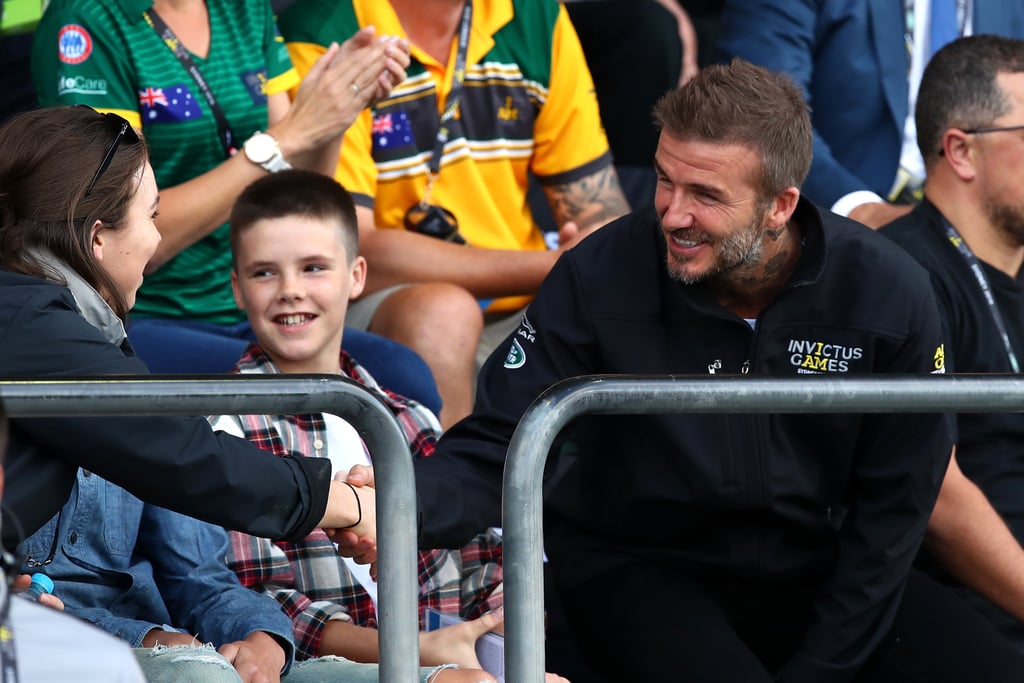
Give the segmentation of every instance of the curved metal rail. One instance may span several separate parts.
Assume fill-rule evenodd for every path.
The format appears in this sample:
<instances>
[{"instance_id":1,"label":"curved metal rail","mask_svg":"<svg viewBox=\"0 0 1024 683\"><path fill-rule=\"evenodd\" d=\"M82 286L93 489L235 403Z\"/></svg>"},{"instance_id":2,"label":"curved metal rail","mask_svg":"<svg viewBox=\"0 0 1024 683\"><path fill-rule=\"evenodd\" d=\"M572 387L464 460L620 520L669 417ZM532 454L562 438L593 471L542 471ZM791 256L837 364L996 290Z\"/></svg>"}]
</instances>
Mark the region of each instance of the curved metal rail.
<instances>
[{"instance_id":1,"label":"curved metal rail","mask_svg":"<svg viewBox=\"0 0 1024 683\"><path fill-rule=\"evenodd\" d=\"M1024 376L937 375L924 377L876 376L860 378L776 378L595 375L568 379L554 385L533 402L518 424L511 441L505 466L502 509L504 542L506 681L518 683L542 683L544 674L542 480L545 461L556 436L567 423L583 414L724 413L962 412L1024 412Z\"/></svg>"},{"instance_id":2,"label":"curved metal rail","mask_svg":"<svg viewBox=\"0 0 1024 683\"><path fill-rule=\"evenodd\" d=\"M59 380L0 380L0 400L11 417L43 417L63 415L133 415L192 414L196 415L283 414L326 412L346 419L356 427L374 456L377 498L380 640L380 681L419 681L416 498L411 454L403 432L390 410L375 396L356 382L340 377L285 375L277 376L167 376L111 377Z\"/></svg>"}]
</instances>

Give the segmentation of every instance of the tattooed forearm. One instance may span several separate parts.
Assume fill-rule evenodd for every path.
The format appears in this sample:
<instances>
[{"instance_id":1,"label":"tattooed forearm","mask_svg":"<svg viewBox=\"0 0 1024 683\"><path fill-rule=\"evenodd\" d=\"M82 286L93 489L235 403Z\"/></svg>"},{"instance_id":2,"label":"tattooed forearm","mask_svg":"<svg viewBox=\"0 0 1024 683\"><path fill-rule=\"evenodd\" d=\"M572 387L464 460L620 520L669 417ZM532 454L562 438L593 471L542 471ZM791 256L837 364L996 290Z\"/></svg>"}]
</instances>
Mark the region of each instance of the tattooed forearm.
<instances>
[{"instance_id":1,"label":"tattooed forearm","mask_svg":"<svg viewBox=\"0 0 1024 683\"><path fill-rule=\"evenodd\" d=\"M573 182L545 187L546 194L559 227L569 221L575 222L582 230L602 225L628 212L629 207L621 188L616 172L612 166L607 167Z\"/></svg>"}]
</instances>

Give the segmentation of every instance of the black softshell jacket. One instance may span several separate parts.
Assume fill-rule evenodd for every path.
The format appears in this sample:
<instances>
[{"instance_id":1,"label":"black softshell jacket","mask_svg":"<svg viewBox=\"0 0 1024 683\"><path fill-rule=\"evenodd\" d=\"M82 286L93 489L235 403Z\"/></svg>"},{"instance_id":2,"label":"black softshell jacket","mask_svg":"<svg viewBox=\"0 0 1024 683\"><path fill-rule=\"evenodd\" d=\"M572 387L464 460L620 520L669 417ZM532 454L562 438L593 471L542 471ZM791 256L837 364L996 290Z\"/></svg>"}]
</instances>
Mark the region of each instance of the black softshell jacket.
<instances>
[{"instance_id":1,"label":"black softshell jacket","mask_svg":"<svg viewBox=\"0 0 1024 683\"><path fill-rule=\"evenodd\" d=\"M660 562L691 573L765 583L815 582L822 587L802 647L783 670L783 681L848 681L888 630L934 503L952 446L944 416L890 413L860 415L800 414L591 416L576 421L566 435L576 462L545 488L545 549L561 581L608 576L622 562ZM716 303L703 285L683 285L667 275L665 240L653 211L635 212L598 231L562 257L543 284L519 328L482 369L475 414L448 431L435 456L415 465L422 508L421 546L452 545L480 528L499 523L500 486L506 448L519 418L542 390L567 377L606 373L708 375L802 376L808 381L873 373L920 374L943 371L940 326L928 276L907 254L867 228L822 210L801 199L794 217L804 233L801 259L785 290L757 318L755 328ZM654 589L637 600L658 600Z\"/></svg>"}]
</instances>

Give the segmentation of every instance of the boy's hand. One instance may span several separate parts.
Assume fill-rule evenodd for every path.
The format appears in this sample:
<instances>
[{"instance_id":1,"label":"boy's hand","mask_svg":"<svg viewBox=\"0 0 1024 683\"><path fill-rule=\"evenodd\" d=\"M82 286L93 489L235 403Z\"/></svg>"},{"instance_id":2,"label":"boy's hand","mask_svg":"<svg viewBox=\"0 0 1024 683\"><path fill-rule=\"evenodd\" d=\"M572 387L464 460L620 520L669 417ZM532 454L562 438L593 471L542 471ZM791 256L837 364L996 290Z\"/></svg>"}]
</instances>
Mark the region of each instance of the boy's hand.
<instances>
[{"instance_id":1,"label":"boy's hand","mask_svg":"<svg viewBox=\"0 0 1024 683\"><path fill-rule=\"evenodd\" d=\"M462 622L435 630L420 633L420 650L421 666L434 666L446 663L458 664L463 669L481 669L475 650L476 641L488 631L500 631L503 627L503 611L499 609L484 615L477 619Z\"/></svg>"},{"instance_id":2,"label":"boy's hand","mask_svg":"<svg viewBox=\"0 0 1024 683\"><path fill-rule=\"evenodd\" d=\"M233 665L243 683L279 683L281 671L285 663L285 651L275 638L264 632L251 633L245 640L224 644L217 651Z\"/></svg>"},{"instance_id":3,"label":"boy's hand","mask_svg":"<svg viewBox=\"0 0 1024 683\"><path fill-rule=\"evenodd\" d=\"M64 603L57 596L47 593L43 593L37 602L60 611L64 611L65 607ZM31 583L31 575L27 574L20 574L14 580L12 586L16 592L21 592L28 588Z\"/></svg>"}]
</instances>

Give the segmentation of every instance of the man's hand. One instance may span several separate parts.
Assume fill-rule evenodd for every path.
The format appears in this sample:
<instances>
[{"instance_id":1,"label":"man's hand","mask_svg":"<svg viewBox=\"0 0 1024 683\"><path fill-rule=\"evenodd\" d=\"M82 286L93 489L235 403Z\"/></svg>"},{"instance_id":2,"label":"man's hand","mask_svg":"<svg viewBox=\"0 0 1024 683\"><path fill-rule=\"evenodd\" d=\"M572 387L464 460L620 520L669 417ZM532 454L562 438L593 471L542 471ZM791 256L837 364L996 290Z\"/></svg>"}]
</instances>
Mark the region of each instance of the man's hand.
<instances>
[{"instance_id":1,"label":"man's hand","mask_svg":"<svg viewBox=\"0 0 1024 683\"><path fill-rule=\"evenodd\" d=\"M223 645L217 651L233 665L243 683L280 683L280 675L285 663L285 651L275 638L264 632L255 632L242 641L237 641Z\"/></svg>"},{"instance_id":2,"label":"man's hand","mask_svg":"<svg viewBox=\"0 0 1024 683\"><path fill-rule=\"evenodd\" d=\"M909 213L913 207L909 205L900 205L878 202L868 202L857 206L850 211L848 217L872 228L877 229Z\"/></svg>"},{"instance_id":3,"label":"man's hand","mask_svg":"<svg viewBox=\"0 0 1024 683\"><path fill-rule=\"evenodd\" d=\"M361 487L366 486L371 488L375 487L375 482L374 471L372 467L363 465L355 465L349 471L345 480L357 487Z\"/></svg>"},{"instance_id":4,"label":"man's hand","mask_svg":"<svg viewBox=\"0 0 1024 683\"><path fill-rule=\"evenodd\" d=\"M48 593L44 593L39 597L38 602L42 604L64 612L65 607L64 603L54 595ZM23 591L29 587L31 583L31 575L27 574L21 574L14 579L13 586L15 592L19 592Z\"/></svg>"}]
</instances>

